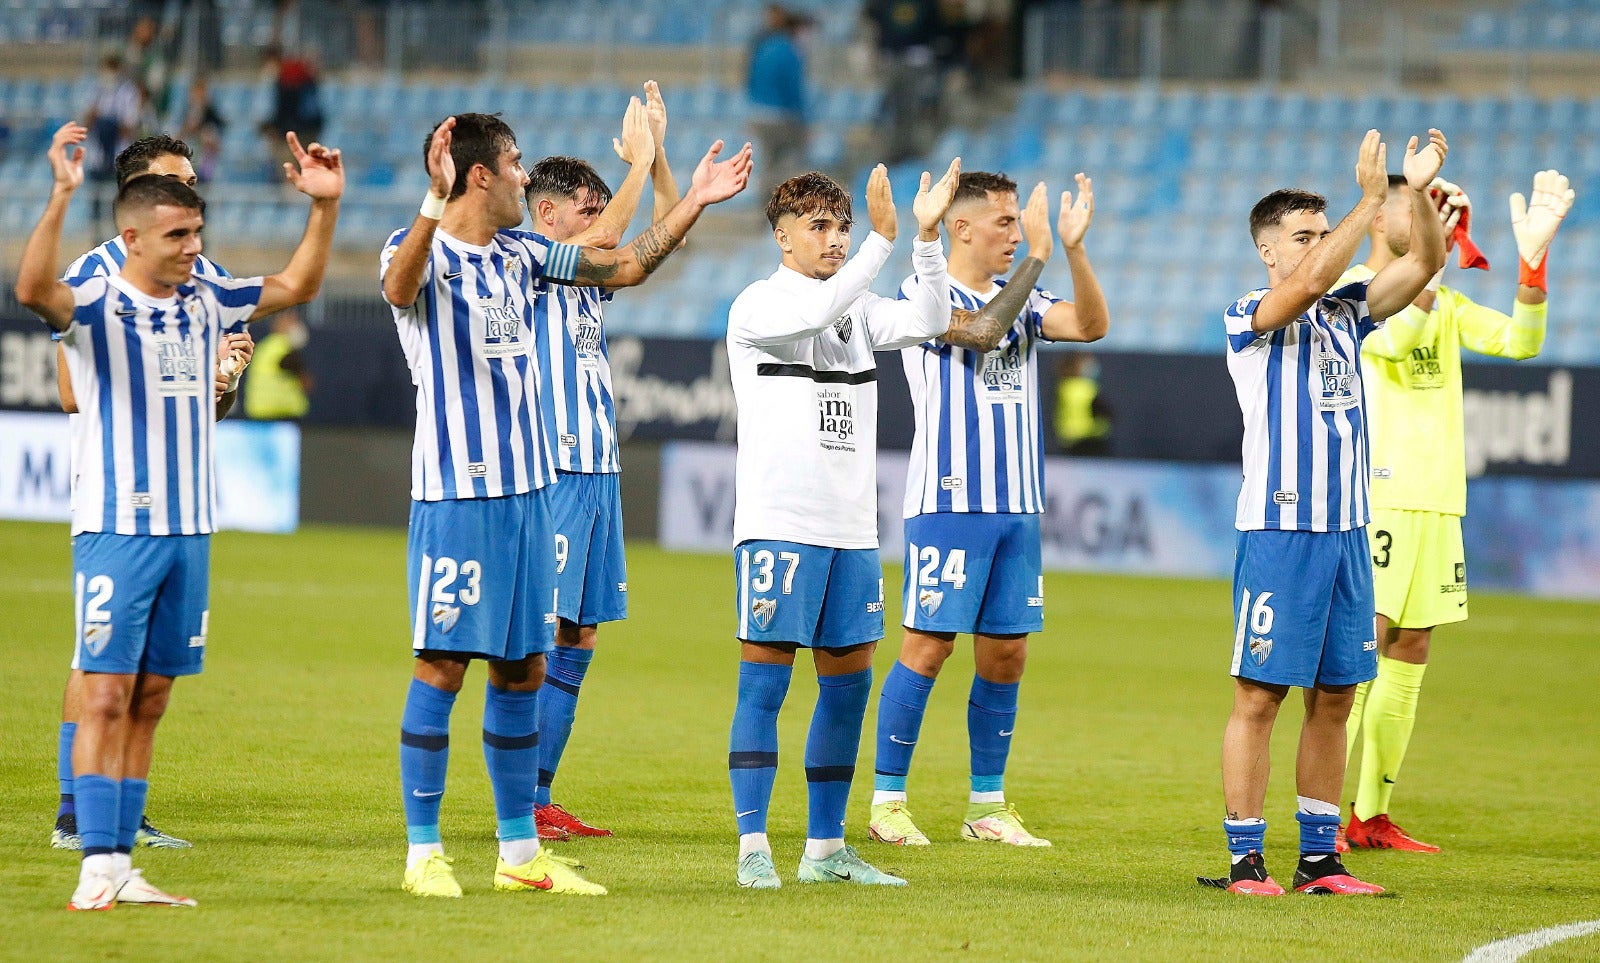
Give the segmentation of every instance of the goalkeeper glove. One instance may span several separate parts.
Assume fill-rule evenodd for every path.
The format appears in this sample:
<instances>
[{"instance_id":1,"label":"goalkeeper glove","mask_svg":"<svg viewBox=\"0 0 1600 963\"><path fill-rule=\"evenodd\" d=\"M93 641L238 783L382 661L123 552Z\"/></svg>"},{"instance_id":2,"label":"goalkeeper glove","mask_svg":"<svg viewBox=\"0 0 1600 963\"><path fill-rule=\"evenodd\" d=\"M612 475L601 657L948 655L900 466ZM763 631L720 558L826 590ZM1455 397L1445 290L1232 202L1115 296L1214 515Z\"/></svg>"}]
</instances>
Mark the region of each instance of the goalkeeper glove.
<instances>
[{"instance_id":1,"label":"goalkeeper glove","mask_svg":"<svg viewBox=\"0 0 1600 963\"><path fill-rule=\"evenodd\" d=\"M1575 191L1570 188L1568 178L1553 169L1536 172L1531 201L1519 192L1512 194L1510 200L1513 230L1520 258L1519 283L1547 291L1545 255L1563 219L1571 208L1575 198Z\"/></svg>"}]
</instances>

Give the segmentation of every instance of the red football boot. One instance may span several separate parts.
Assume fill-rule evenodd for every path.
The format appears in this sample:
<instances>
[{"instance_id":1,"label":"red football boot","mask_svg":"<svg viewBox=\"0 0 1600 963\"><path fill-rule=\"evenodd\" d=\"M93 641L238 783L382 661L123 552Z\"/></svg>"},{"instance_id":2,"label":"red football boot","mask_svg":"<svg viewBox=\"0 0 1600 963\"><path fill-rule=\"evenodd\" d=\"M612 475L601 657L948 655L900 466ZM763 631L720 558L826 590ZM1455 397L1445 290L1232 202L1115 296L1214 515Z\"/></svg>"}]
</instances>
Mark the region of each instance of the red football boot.
<instances>
[{"instance_id":1,"label":"red football boot","mask_svg":"<svg viewBox=\"0 0 1600 963\"><path fill-rule=\"evenodd\" d=\"M611 830L589 825L557 804L552 804L535 808L535 817L541 839L547 838L544 834L547 827L562 833L562 839L576 836L587 837L611 837L615 834Z\"/></svg>"},{"instance_id":2,"label":"red football boot","mask_svg":"<svg viewBox=\"0 0 1600 963\"><path fill-rule=\"evenodd\" d=\"M1228 876L1215 878L1197 877L1197 882L1204 886L1224 889L1235 894L1255 896L1277 896L1285 894L1285 890L1267 874L1263 856L1258 852L1251 852L1237 862L1233 863Z\"/></svg>"},{"instance_id":3,"label":"red football boot","mask_svg":"<svg viewBox=\"0 0 1600 963\"><path fill-rule=\"evenodd\" d=\"M1294 886L1296 892L1320 895L1376 895L1385 892L1383 887L1362 881L1350 875L1336 855L1328 855L1317 859L1309 860L1303 855L1295 873Z\"/></svg>"},{"instance_id":4,"label":"red football boot","mask_svg":"<svg viewBox=\"0 0 1600 963\"><path fill-rule=\"evenodd\" d=\"M1417 840L1392 821L1387 814L1380 813L1368 820L1362 821L1353 814L1347 833L1349 844L1357 848L1390 849L1423 853L1439 853L1440 847Z\"/></svg>"}]
</instances>

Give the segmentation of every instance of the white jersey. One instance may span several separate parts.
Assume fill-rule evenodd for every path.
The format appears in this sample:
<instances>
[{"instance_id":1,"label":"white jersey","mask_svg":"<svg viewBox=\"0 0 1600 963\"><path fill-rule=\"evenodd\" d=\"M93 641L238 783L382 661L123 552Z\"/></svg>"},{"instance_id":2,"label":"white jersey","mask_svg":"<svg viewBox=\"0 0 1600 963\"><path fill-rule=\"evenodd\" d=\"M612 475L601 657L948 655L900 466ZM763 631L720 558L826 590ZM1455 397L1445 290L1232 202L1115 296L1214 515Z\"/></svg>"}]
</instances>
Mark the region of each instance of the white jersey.
<instances>
[{"instance_id":1,"label":"white jersey","mask_svg":"<svg viewBox=\"0 0 1600 963\"><path fill-rule=\"evenodd\" d=\"M1329 532L1352 530L1368 524L1368 446L1363 413L1364 398L1359 343L1382 323L1371 320L1367 303L1368 281L1357 281L1331 291L1293 323L1265 335L1252 330L1253 315L1269 288L1252 291L1229 307L1224 318L1229 345L1227 360L1244 420L1243 481L1236 512L1236 528L1242 531L1269 529Z\"/></svg>"},{"instance_id":2,"label":"white jersey","mask_svg":"<svg viewBox=\"0 0 1600 963\"><path fill-rule=\"evenodd\" d=\"M1036 286L996 350L984 353L934 340L902 350L902 358L915 410L915 436L910 456L903 510L905 518L936 512L1039 513L1043 512L1043 442L1036 349L1043 336L1043 315L1061 299ZM999 294L1005 282L995 282L982 294L953 279L948 283L952 306L977 312ZM919 282L914 276L902 284L901 297L912 297Z\"/></svg>"},{"instance_id":3,"label":"white jersey","mask_svg":"<svg viewBox=\"0 0 1600 963\"><path fill-rule=\"evenodd\" d=\"M844 549L870 549L878 547L876 475L877 392L874 350L896 349L935 337L948 329L950 310L945 259L940 242L916 242L913 259L921 283L911 300L887 299L868 290L893 249L888 239L871 232L853 257L829 280L810 279L786 267L744 289L731 308L727 341L732 381L738 408L738 441L734 541L777 540Z\"/></svg>"},{"instance_id":4,"label":"white jersey","mask_svg":"<svg viewBox=\"0 0 1600 963\"><path fill-rule=\"evenodd\" d=\"M117 275L70 281L76 309L62 339L79 412L71 423L75 483L72 498L72 531L143 535L209 534L214 530L215 500L213 442L215 421L214 376L220 334L240 328L253 314L262 294L262 279L195 278L169 298L151 298Z\"/></svg>"},{"instance_id":5,"label":"white jersey","mask_svg":"<svg viewBox=\"0 0 1600 963\"><path fill-rule=\"evenodd\" d=\"M582 473L615 473L621 470L617 439L614 395L603 321L603 304L611 299L611 292L605 288L563 285L542 280L535 285L537 297L534 307L544 397L553 415L557 465L560 471Z\"/></svg>"},{"instance_id":6,"label":"white jersey","mask_svg":"<svg viewBox=\"0 0 1600 963\"><path fill-rule=\"evenodd\" d=\"M555 481L550 412L542 405L532 312L533 285L545 276L570 276L577 249L528 232L501 230L486 247L467 243L439 229L435 233L420 292L412 306L391 308L417 392L417 414L412 463L412 499L426 501L496 497L536 490ZM392 234L381 256L380 278L385 274L407 229ZM559 263L565 275L546 269Z\"/></svg>"}]
</instances>

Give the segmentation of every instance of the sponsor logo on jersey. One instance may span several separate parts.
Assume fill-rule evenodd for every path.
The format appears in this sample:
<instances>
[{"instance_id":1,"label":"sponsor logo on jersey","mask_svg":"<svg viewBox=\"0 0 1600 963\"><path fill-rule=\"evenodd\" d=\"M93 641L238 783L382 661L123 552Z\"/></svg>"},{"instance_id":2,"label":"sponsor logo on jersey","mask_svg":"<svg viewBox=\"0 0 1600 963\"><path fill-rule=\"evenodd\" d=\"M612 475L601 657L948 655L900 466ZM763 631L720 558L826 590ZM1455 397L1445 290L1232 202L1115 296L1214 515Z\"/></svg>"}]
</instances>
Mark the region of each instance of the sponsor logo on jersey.
<instances>
[{"instance_id":1,"label":"sponsor logo on jersey","mask_svg":"<svg viewBox=\"0 0 1600 963\"><path fill-rule=\"evenodd\" d=\"M449 633L458 623L460 615L460 606L441 603L436 603L432 610L431 619L439 628L442 633Z\"/></svg>"},{"instance_id":2,"label":"sponsor logo on jersey","mask_svg":"<svg viewBox=\"0 0 1600 963\"><path fill-rule=\"evenodd\" d=\"M830 450L854 451L856 447L854 441L854 394L843 389L823 386L818 388L817 397L819 416L818 429L823 445Z\"/></svg>"},{"instance_id":3,"label":"sponsor logo on jersey","mask_svg":"<svg viewBox=\"0 0 1600 963\"><path fill-rule=\"evenodd\" d=\"M105 649L112 639L113 626L108 622L86 624L83 629L83 645L91 656L98 657Z\"/></svg>"},{"instance_id":4,"label":"sponsor logo on jersey","mask_svg":"<svg viewBox=\"0 0 1600 963\"><path fill-rule=\"evenodd\" d=\"M757 627L761 629L766 629L774 617L777 601L773 598L756 598L751 605L751 616Z\"/></svg>"},{"instance_id":5,"label":"sponsor logo on jersey","mask_svg":"<svg viewBox=\"0 0 1600 963\"><path fill-rule=\"evenodd\" d=\"M1298 503L1298 495L1296 492L1279 490L1274 492L1272 497L1274 502L1281 505Z\"/></svg>"},{"instance_id":6,"label":"sponsor logo on jersey","mask_svg":"<svg viewBox=\"0 0 1600 963\"><path fill-rule=\"evenodd\" d=\"M1273 639L1257 636L1252 636L1249 641L1249 651L1254 662L1258 667L1263 665L1270 655L1273 645Z\"/></svg>"},{"instance_id":7,"label":"sponsor logo on jersey","mask_svg":"<svg viewBox=\"0 0 1600 963\"><path fill-rule=\"evenodd\" d=\"M578 442L575 434L569 433L562 433L559 437L560 444L564 447L576 447Z\"/></svg>"},{"instance_id":8,"label":"sponsor logo on jersey","mask_svg":"<svg viewBox=\"0 0 1600 963\"><path fill-rule=\"evenodd\" d=\"M941 606L944 595L944 591L924 588L919 592L919 607L926 615L933 616Z\"/></svg>"},{"instance_id":9,"label":"sponsor logo on jersey","mask_svg":"<svg viewBox=\"0 0 1600 963\"><path fill-rule=\"evenodd\" d=\"M957 476L945 476L940 479L940 487L944 490L953 490L962 488L964 484L964 480Z\"/></svg>"},{"instance_id":10,"label":"sponsor logo on jersey","mask_svg":"<svg viewBox=\"0 0 1600 963\"><path fill-rule=\"evenodd\" d=\"M486 463L482 462L469 463L466 467L466 472L471 477L482 477L487 475L487 468Z\"/></svg>"},{"instance_id":11,"label":"sponsor logo on jersey","mask_svg":"<svg viewBox=\"0 0 1600 963\"><path fill-rule=\"evenodd\" d=\"M147 509L153 507L153 499L152 495L146 492L135 492L130 495L130 502L133 507L137 509Z\"/></svg>"},{"instance_id":12,"label":"sponsor logo on jersey","mask_svg":"<svg viewBox=\"0 0 1600 963\"><path fill-rule=\"evenodd\" d=\"M1371 478L1386 480L1392 478L1392 469L1385 467L1373 468L1371 472Z\"/></svg>"},{"instance_id":13,"label":"sponsor logo on jersey","mask_svg":"<svg viewBox=\"0 0 1600 963\"><path fill-rule=\"evenodd\" d=\"M157 392L162 395L194 394L198 392L201 379L201 368L193 337L162 337L157 340L158 378Z\"/></svg>"}]
</instances>

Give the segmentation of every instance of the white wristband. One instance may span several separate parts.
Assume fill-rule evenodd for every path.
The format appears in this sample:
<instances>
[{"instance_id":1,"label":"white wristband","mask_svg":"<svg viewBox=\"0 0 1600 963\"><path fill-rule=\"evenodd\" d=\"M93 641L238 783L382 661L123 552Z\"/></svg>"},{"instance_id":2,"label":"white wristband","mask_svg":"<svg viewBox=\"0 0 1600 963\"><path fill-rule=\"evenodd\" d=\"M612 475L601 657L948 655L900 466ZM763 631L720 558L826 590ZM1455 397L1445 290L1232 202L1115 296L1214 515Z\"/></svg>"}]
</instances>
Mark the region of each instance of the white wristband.
<instances>
[{"instance_id":1,"label":"white wristband","mask_svg":"<svg viewBox=\"0 0 1600 963\"><path fill-rule=\"evenodd\" d=\"M1430 280L1427 284L1424 289L1428 294L1436 294L1440 286L1445 270L1441 268Z\"/></svg>"},{"instance_id":2,"label":"white wristband","mask_svg":"<svg viewBox=\"0 0 1600 963\"><path fill-rule=\"evenodd\" d=\"M434 220L441 220L445 211L447 199L436 195L430 191L426 196L419 210L420 216Z\"/></svg>"}]
</instances>

